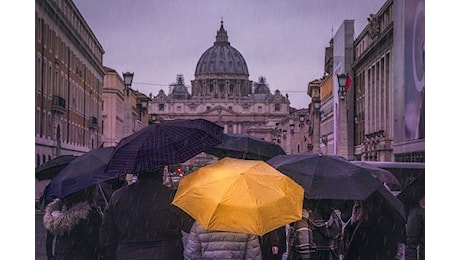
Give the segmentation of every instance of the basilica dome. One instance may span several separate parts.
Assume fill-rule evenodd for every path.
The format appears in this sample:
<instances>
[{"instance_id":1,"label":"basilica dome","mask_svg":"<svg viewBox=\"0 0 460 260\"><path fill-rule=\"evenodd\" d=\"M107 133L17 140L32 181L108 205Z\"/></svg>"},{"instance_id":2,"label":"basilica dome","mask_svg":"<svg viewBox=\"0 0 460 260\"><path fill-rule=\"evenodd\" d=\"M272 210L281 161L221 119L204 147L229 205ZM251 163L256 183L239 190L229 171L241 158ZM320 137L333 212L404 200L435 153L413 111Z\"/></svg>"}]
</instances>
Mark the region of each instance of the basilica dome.
<instances>
[{"instance_id":1,"label":"basilica dome","mask_svg":"<svg viewBox=\"0 0 460 260\"><path fill-rule=\"evenodd\" d=\"M216 40L213 46L208 49L203 53L198 62L196 67L195 76L205 75L222 74L249 76L248 68L246 62L241 54L238 50L231 46L228 40L228 36L226 31L223 26L223 21L221 21L221 25L219 31L217 31Z\"/></svg>"}]
</instances>

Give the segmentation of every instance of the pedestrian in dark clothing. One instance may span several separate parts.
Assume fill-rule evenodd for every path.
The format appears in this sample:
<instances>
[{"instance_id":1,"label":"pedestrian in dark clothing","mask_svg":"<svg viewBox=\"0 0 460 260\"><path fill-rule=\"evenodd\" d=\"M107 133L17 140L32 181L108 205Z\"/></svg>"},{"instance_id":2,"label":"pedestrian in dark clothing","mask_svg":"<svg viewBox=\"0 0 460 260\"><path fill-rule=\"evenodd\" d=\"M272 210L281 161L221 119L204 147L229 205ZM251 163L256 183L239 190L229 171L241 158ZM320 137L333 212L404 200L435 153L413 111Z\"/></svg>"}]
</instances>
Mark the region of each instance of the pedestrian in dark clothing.
<instances>
[{"instance_id":1,"label":"pedestrian in dark clothing","mask_svg":"<svg viewBox=\"0 0 460 260\"><path fill-rule=\"evenodd\" d=\"M302 208L302 218L295 222L290 224L289 235L288 260L311 260L316 259L316 245L313 240L313 233L310 224L308 220L309 216L309 212L306 208Z\"/></svg>"},{"instance_id":2,"label":"pedestrian in dark clothing","mask_svg":"<svg viewBox=\"0 0 460 260\"><path fill-rule=\"evenodd\" d=\"M275 229L260 237L260 242L262 254L262 260L281 260L283 255L286 251L286 235L285 226Z\"/></svg>"},{"instance_id":3,"label":"pedestrian in dark clothing","mask_svg":"<svg viewBox=\"0 0 460 260\"><path fill-rule=\"evenodd\" d=\"M341 253L340 248L342 237L342 222L340 218L336 213L335 209L330 201L324 200L318 200L312 210L310 211L308 220L313 233L313 240L316 245L316 260L338 260Z\"/></svg>"},{"instance_id":4,"label":"pedestrian in dark clothing","mask_svg":"<svg viewBox=\"0 0 460 260\"><path fill-rule=\"evenodd\" d=\"M175 191L166 187L162 183L162 175L159 171L140 174L137 182L131 185L123 187L114 192L105 210L100 232L100 244L104 249L104 258L122 260L127 259L183 259L182 230L194 220L191 217L171 203L175 195Z\"/></svg>"},{"instance_id":5,"label":"pedestrian in dark clothing","mask_svg":"<svg viewBox=\"0 0 460 260\"><path fill-rule=\"evenodd\" d=\"M425 197L423 196L419 201L418 205L413 208L410 212L408 216L406 233L407 235L407 239L405 252L406 260L425 260Z\"/></svg>"},{"instance_id":6,"label":"pedestrian in dark clothing","mask_svg":"<svg viewBox=\"0 0 460 260\"><path fill-rule=\"evenodd\" d=\"M398 259L398 242L400 242L402 236L401 232L404 228L393 221L390 216L380 209L381 204L377 205L373 203L369 203L364 201L356 201L352 211L351 222L345 227L345 260L379 260Z\"/></svg>"},{"instance_id":7,"label":"pedestrian in dark clothing","mask_svg":"<svg viewBox=\"0 0 460 260\"><path fill-rule=\"evenodd\" d=\"M62 199L56 199L46 206L43 221L45 228L54 235L56 240L53 259L58 260L95 260L99 259L99 249L98 245L99 229L102 219L102 211L94 201L95 191L95 186L94 186L72 194Z\"/></svg>"}]
</instances>

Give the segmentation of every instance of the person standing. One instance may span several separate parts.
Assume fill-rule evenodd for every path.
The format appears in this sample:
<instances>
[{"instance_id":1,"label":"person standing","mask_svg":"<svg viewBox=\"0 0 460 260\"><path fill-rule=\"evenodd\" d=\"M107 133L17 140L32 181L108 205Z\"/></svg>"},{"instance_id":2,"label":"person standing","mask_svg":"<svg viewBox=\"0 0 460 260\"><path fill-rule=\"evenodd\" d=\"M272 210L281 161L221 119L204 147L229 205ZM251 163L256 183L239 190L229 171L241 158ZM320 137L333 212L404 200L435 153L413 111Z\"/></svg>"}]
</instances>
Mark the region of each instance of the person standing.
<instances>
[{"instance_id":1,"label":"person standing","mask_svg":"<svg viewBox=\"0 0 460 260\"><path fill-rule=\"evenodd\" d=\"M171 204L175 194L175 191L163 185L161 172L156 171L139 174L137 182L123 187L114 192L110 200L108 205L105 209L100 232L99 242L104 251L104 259L115 259L119 260L138 259L183 259L183 252L182 235L181 230L186 229L187 223L193 221L187 214L177 207Z\"/></svg>"},{"instance_id":2,"label":"person standing","mask_svg":"<svg viewBox=\"0 0 460 260\"><path fill-rule=\"evenodd\" d=\"M418 204L410 212L408 216L406 231L407 240L406 244L405 253L406 260L425 260L425 197L423 194L423 197L419 199Z\"/></svg>"},{"instance_id":3,"label":"person standing","mask_svg":"<svg viewBox=\"0 0 460 260\"><path fill-rule=\"evenodd\" d=\"M351 222L345 227L345 260L366 260L370 259L375 260L400 259L401 256L398 256L398 244L402 236L401 232L405 229L399 223L392 220L390 215L381 208L382 203L371 203L368 201L355 201L352 210Z\"/></svg>"},{"instance_id":4,"label":"person standing","mask_svg":"<svg viewBox=\"0 0 460 260\"><path fill-rule=\"evenodd\" d=\"M316 259L316 245L313 240L313 232L310 224L308 220L309 218L309 212L306 208L302 208L302 218L295 222L290 224L289 234L288 260L305 260Z\"/></svg>"},{"instance_id":5,"label":"person standing","mask_svg":"<svg viewBox=\"0 0 460 260\"><path fill-rule=\"evenodd\" d=\"M258 236L239 232L219 231L208 231L197 222L195 222L191 228L190 233L188 237L188 241L184 250L184 260L207 259L228 259L243 260L247 259L256 260L262 260L262 256Z\"/></svg>"},{"instance_id":6,"label":"person standing","mask_svg":"<svg viewBox=\"0 0 460 260\"><path fill-rule=\"evenodd\" d=\"M44 227L56 237L54 252L52 259L57 260L98 260L100 252L98 245L99 228L102 220L102 212L99 206L94 202L94 198L96 191L96 187L92 186L63 198L63 200L59 199L54 200L46 206L43 221Z\"/></svg>"},{"instance_id":7,"label":"person standing","mask_svg":"<svg viewBox=\"0 0 460 260\"><path fill-rule=\"evenodd\" d=\"M285 226L282 226L260 237L260 243L262 251L262 256L264 260L281 260L283 255L286 251L286 235Z\"/></svg>"},{"instance_id":8,"label":"person standing","mask_svg":"<svg viewBox=\"0 0 460 260\"><path fill-rule=\"evenodd\" d=\"M342 222L335 209L329 201L325 200L318 200L315 207L310 211L308 221L311 227L313 234L313 240L316 245L316 260L338 260L341 253L340 248L342 237Z\"/></svg>"}]
</instances>

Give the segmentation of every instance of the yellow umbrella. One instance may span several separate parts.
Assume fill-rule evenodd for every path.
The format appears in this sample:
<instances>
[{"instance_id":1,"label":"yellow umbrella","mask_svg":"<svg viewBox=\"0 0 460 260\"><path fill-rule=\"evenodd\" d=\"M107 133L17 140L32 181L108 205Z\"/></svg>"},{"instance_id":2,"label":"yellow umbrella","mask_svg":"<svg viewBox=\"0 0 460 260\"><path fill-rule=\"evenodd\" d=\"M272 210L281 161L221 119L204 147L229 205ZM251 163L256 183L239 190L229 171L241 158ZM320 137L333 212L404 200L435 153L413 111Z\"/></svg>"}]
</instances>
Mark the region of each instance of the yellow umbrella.
<instances>
[{"instance_id":1,"label":"yellow umbrella","mask_svg":"<svg viewBox=\"0 0 460 260\"><path fill-rule=\"evenodd\" d=\"M208 230L231 231L262 235L284 225L301 219L304 192L303 188L291 179L263 161L235 159L226 157L215 163L201 168L182 178L179 184L176 194L172 203L182 209L194 218L201 225Z\"/></svg>"}]
</instances>

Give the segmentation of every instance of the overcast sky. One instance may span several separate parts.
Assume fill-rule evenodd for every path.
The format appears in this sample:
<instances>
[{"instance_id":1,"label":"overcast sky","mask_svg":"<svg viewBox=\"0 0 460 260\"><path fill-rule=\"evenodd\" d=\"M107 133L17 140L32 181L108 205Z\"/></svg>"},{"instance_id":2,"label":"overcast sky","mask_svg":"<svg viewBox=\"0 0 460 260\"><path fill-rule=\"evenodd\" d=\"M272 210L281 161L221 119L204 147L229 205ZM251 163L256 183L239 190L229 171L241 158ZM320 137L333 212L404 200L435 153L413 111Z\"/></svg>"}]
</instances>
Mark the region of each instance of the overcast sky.
<instances>
[{"instance_id":1,"label":"overcast sky","mask_svg":"<svg viewBox=\"0 0 460 260\"><path fill-rule=\"evenodd\" d=\"M257 81L260 75L265 76L272 93L278 88L284 96L287 92L292 106L298 108L306 107L310 101L307 95L307 83L323 75L324 51L333 35L345 19L354 20L356 38L366 25L369 13L376 13L386 0L259 0L195 0L74 0L81 13L105 50L103 65L114 68L120 75L125 71L135 72L132 88L147 94L151 92L156 96L161 88L168 92L170 83L175 82L176 74L183 74L187 87L194 78L195 67L201 55L213 44L222 18L228 34L230 44L242 54L248 66L250 80Z\"/></svg>"}]
</instances>

